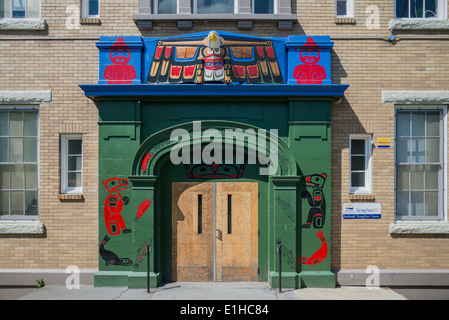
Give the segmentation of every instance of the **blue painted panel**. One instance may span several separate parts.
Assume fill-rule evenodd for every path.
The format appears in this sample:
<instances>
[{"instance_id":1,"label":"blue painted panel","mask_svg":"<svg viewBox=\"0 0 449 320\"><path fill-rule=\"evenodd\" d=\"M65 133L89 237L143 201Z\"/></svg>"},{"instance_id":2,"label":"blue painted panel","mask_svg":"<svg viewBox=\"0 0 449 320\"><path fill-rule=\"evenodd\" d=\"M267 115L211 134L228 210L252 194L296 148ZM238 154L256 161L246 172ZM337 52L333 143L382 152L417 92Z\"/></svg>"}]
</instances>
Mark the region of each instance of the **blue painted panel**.
<instances>
[{"instance_id":1,"label":"blue painted panel","mask_svg":"<svg viewBox=\"0 0 449 320\"><path fill-rule=\"evenodd\" d=\"M288 49L288 84L331 84L331 50L333 46L329 36L290 36L286 45Z\"/></svg>"},{"instance_id":2,"label":"blue painted panel","mask_svg":"<svg viewBox=\"0 0 449 320\"><path fill-rule=\"evenodd\" d=\"M96 44L99 49L100 62L99 67L99 84L141 84L142 73L141 60L141 51L143 44L141 37L135 36L122 37L120 36L112 37L109 36L105 37L100 37L100 41Z\"/></svg>"}]
</instances>

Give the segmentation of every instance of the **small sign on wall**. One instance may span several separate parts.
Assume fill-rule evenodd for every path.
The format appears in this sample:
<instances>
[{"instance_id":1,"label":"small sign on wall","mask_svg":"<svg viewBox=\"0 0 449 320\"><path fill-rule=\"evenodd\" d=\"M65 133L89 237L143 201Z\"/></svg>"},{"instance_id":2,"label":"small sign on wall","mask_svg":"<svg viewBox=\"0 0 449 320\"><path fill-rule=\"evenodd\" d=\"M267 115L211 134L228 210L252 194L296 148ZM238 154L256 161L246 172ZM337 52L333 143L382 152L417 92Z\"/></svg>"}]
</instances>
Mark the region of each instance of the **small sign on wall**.
<instances>
[{"instance_id":1,"label":"small sign on wall","mask_svg":"<svg viewBox=\"0 0 449 320\"><path fill-rule=\"evenodd\" d=\"M390 148L390 139L388 138L378 138L377 143L378 148Z\"/></svg>"},{"instance_id":2,"label":"small sign on wall","mask_svg":"<svg viewBox=\"0 0 449 320\"><path fill-rule=\"evenodd\" d=\"M343 219L381 219L381 203L343 203Z\"/></svg>"}]
</instances>

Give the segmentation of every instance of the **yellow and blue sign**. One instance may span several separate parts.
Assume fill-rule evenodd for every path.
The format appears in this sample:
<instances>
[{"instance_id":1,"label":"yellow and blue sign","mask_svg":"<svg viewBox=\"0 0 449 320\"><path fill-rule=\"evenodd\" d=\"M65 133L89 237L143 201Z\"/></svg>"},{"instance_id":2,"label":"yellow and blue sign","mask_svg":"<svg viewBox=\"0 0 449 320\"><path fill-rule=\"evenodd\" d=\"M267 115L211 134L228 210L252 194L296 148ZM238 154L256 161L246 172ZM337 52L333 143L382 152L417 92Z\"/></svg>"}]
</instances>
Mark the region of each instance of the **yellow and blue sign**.
<instances>
[{"instance_id":1,"label":"yellow and blue sign","mask_svg":"<svg viewBox=\"0 0 449 320\"><path fill-rule=\"evenodd\" d=\"M390 148L390 139L388 138L378 138L378 142L377 144L378 148Z\"/></svg>"}]
</instances>

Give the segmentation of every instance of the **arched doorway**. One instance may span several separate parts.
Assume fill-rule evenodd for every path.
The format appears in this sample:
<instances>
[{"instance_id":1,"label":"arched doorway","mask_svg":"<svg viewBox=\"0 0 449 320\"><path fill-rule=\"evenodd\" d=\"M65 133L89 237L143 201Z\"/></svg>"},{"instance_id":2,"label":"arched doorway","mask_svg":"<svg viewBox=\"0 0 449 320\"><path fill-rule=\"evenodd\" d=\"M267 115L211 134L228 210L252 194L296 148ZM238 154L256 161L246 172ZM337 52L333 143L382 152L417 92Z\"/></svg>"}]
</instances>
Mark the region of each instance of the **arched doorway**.
<instances>
[{"instance_id":1,"label":"arched doorway","mask_svg":"<svg viewBox=\"0 0 449 320\"><path fill-rule=\"evenodd\" d=\"M269 199L274 197L274 184L269 180L273 177L295 178L296 163L289 149L277 135L274 142L271 133L256 137L265 140L237 139L233 141L235 149L243 150L243 163L233 164L204 163L187 165L182 163L174 164L170 156L173 148L188 146L191 151L196 147L192 145L197 138L193 123L185 123L158 133L148 138L141 146L135 158L133 169L134 176L129 178L134 185L134 194L147 190L160 205L154 207L155 213L153 222L155 247L159 249L155 261L161 281L254 281L266 279L270 268L269 244L274 235L267 230L271 227L270 220L273 216ZM213 129L223 133L227 130L236 130L240 133L258 132L259 128L240 123L227 121L203 121L201 135ZM265 153L269 161L262 164L249 158L258 153L262 146L266 147ZM189 136L181 143L177 140L173 141L172 133L180 129L186 130ZM270 162L276 163L276 176L261 175L262 169L267 169ZM201 153L210 146L209 140L200 144ZM293 211L296 206L296 186L291 199ZM276 143L276 152L270 152L270 144ZM239 152L235 151L233 160L236 160ZM289 230L294 233L294 228Z\"/></svg>"}]
</instances>

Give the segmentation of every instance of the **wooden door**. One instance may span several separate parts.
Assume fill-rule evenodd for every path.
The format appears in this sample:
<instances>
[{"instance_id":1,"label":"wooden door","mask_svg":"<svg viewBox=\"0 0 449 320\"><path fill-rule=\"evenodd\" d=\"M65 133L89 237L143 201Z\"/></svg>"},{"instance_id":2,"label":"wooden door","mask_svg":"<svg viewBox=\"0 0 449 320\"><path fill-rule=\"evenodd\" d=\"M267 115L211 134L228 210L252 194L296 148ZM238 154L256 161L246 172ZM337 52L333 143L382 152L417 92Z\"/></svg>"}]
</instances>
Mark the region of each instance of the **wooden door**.
<instances>
[{"instance_id":1,"label":"wooden door","mask_svg":"<svg viewBox=\"0 0 449 320\"><path fill-rule=\"evenodd\" d=\"M172 272L174 281L197 281L202 282L209 281L213 281L214 271L214 253L213 242L214 232L213 225L214 219L213 202L213 183L173 183L172 191Z\"/></svg>"},{"instance_id":2,"label":"wooden door","mask_svg":"<svg viewBox=\"0 0 449 320\"><path fill-rule=\"evenodd\" d=\"M258 183L231 183L217 183L216 202L216 211L217 229L220 229L219 236L216 241L216 263L217 281L257 281L257 265L258 261L257 257L258 235Z\"/></svg>"},{"instance_id":3,"label":"wooden door","mask_svg":"<svg viewBox=\"0 0 449 320\"><path fill-rule=\"evenodd\" d=\"M192 183L173 183L172 190L172 245L173 255L172 272L174 281L257 281L257 274L258 190L258 183L234 183L230 182L210 183ZM216 230L214 230L214 202L215 204L215 224Z\"/></svg>"}]
</instances>

